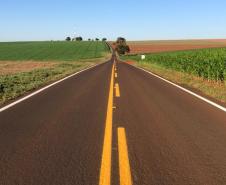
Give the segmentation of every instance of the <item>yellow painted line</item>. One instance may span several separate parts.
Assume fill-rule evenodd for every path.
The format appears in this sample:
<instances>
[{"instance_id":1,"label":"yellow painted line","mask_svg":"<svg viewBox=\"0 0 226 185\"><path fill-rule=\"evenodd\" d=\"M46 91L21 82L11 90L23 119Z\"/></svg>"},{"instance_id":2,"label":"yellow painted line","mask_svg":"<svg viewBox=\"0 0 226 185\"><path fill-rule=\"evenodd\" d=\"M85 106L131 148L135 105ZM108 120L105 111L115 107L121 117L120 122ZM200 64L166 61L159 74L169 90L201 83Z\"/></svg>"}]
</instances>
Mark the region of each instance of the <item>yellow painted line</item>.
<instances>
[{"instance_id":1,"label":"yellow painted line","mask_svg":"<svg viewBox=\"0 0 226 185\"><path fill-rule=\"evenodd\" d=\"M118 76L117 72L116 74L115 72L115 78L119 77Z\"/></svg>"},{"instance_id":2,"label":"yellow painted line","mask_svg":"<svg viewBox=\"0 0 226 185\"><path fill-rule=\"evenodd\" d=\"M131 171L130 168L128 153L128 149L127 145L125 129L123 128L118 128L118 142L119 160L119 167L120 181L120 185L132 185Z\"/></svg>"},{"instance_id":3,"label":"yellow painted line","mask_svg":"<svg viewBox=\"0 0 226 185\"><path fill-rule=\"evenodd\" d=\"M117 82L115 85L115 95L116 97L120 97L120 91L119 84Z\"/></svg>"},{"instance_id":4,"label":"yellow painted line","mask_svg":"<svg viewBox=\"0 0 226 185\"><path fill-rule=\"evenodd\" d=\"M114 69L115 63L114 63L112 68L112 72L111 77L109 94L108 101L107 110L105 131L103 147L101 164L99 181L99 185L110 185L111 183L111 163L112 139L112 126L113 108L113 95L114 77Z\"/></svg>"}]
</instances>

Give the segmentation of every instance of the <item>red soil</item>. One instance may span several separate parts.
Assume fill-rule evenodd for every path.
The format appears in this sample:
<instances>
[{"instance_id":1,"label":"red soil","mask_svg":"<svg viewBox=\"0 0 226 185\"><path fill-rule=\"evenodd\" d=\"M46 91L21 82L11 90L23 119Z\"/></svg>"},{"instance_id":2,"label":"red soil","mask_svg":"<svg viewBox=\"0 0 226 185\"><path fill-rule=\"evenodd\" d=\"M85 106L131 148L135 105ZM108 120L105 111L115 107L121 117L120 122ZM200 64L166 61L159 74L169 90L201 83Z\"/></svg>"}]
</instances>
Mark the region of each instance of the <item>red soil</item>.
<instances>
[{"instance_id":1,"label":"red soil","mask_svg":"<svg viewBox=\"0 0 226 185\"><path fill-rule=\"evenodd\" d=\"M226 47L226 39L214 39L210 40L190 40L164 41L155 41L127 42L131 50L130 54L134 54L151 53L156 53L168 51L174 51L187 50L196 49L209 48L213 48Z\"/></svg>"},{"instance_id":2,"label":"red soil","mask_svg":"<svg viewBox=\"0 0 226 185\"><path fill-rule=\"evenodd\" d=\"M133 65L134 63L134 61L129 61L129 60L125 62L128 64L129 64Z\"/></svg>"},{"instance_id":3,"label":"red soil","mask_svg":"<svg viewBox=\"0 0 226 185\"><path fill-rule=\"evenodd\" d=\"M185 50L198 49L207 48L211 48L224 47L222 46L221 46L213 44L208 44L210 45L160 45L156 46L152 45L130 45L131 52L130 52L131 54L142 53L155 53L167 51L174 51Z\"/></svg>"}]
</instances>

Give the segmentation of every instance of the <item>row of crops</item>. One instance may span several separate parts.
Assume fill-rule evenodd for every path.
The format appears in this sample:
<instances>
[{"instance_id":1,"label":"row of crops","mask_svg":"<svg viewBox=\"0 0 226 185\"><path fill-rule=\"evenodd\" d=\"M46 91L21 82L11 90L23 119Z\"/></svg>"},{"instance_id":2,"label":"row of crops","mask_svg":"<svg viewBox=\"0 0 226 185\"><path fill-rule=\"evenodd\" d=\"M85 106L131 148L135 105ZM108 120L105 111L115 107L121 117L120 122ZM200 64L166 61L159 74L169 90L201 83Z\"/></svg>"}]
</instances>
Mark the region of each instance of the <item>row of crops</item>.
<instances>
[{"instance_id":1,"label":"row of crops","mask_svg":"<svg viewBox=\"0 0 226 185\"><path fill-rule=\"evenodd\" d=\"M10 42L0 43L0 61L75 61L83 59L87 59L100 58L110 51L106 43L102 42L82 41L84 42L67 42L55 41L51 42L45 41L47 42Z\"/></svg>"},{"instance_id":2,"label":"row of crops","mask_svg":"<svg viewBox=\"0 0 226 185\"><path fill-rule=\"evenodd\" d=\"M205 79L218 81L222 81L226 80L226 48L216 48L214 49L204 49L198 50L182 51L166 53L152 54L148 55L145 60L144 62L149 62L161 65L161 66L179 71L185 72L191 74L201 77ZM139 56L134 56L135 58Z\"/></svg>"}]
</instances>

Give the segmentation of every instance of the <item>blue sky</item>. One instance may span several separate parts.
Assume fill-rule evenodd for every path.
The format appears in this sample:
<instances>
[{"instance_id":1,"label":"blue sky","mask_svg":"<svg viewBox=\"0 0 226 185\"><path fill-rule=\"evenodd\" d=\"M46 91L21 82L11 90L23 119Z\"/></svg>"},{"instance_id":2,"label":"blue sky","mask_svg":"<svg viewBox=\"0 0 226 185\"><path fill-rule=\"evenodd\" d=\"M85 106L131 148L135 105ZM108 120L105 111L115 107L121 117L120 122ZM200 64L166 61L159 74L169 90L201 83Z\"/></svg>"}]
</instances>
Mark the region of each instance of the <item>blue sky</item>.
<instances>
[{"instance_id":1,"label":"blue sky","mask_svg":"<svg viewBox=\"0 0 226 185\"><path fill-rule=\"evenodd\" d=\"M62 40L67 36L80 35L85 38L106 37L111 40L115 40L116 37L123 36L130 40L148 40L171 39L186 39L209 38L226 38L226 13L225 9L226 5L226 0L189 0L185 1L181 0L116 0L113 1L109 0L8 0L6 1L2 0L0 3L0 41L35 40Z\"/></svg>"}]
</instances>

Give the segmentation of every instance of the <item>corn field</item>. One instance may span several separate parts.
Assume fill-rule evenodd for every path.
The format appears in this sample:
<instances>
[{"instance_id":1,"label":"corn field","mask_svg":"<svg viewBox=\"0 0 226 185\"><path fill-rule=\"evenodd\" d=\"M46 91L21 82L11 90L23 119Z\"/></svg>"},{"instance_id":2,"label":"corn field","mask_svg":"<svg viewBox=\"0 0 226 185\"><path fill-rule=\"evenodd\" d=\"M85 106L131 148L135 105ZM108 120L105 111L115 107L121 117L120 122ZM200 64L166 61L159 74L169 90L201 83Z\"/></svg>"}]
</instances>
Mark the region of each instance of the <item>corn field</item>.
<instances>
[{"instance_id":1,"label":"corn field","mask_svg":"<svg viewBox=\"0 0 226 185\"><path fill-rule=\"evenodd\" d=\"M153 54L147 55L145 60L142 62L149 62L154 63L162 66L168 68L187 73L195 75L202 78L210 80L220 81L222 82L226 80L226 48L218 48L216 49L204 49L198 50L182 51L165 53Z\"/></svg>"}]
</instances>

